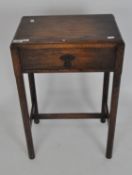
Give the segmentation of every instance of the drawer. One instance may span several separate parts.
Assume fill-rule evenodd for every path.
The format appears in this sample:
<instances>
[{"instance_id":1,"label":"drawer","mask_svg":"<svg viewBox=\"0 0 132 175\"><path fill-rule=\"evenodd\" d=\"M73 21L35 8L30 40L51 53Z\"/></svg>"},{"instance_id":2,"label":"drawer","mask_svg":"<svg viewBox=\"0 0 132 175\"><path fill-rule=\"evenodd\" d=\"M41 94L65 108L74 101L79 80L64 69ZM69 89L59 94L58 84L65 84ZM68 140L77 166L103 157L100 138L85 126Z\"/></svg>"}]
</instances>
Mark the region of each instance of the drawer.
<instances>
[{"instance_id":1,"label":"drawer","mask_svg":"<svg viewBox=\"0 0 132 175\"><path fill-rule=\"evenodd\" d=\"M108 70L106 71L111 71L114 69L115 55L115 49L113 48L87 48L79 49L81 48L73 49L65 49L60 48L54 49L29 49L24 48L20 49L20 54L23 72L34 71L38 72L41 71L48 71L59 72L71 71L76 72L81 71L79 72L94 71L103 71Z\"/></svg>"}]
</instances>

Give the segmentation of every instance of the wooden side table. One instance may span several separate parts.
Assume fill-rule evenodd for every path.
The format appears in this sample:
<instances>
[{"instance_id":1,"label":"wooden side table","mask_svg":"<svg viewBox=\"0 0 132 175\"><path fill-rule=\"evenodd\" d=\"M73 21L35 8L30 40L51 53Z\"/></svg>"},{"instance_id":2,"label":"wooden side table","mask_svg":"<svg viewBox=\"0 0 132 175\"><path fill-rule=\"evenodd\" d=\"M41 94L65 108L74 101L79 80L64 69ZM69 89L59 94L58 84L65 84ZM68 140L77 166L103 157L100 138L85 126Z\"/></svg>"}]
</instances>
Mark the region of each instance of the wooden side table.
<instances>
[{"instance_id":1,"label":"wooden side table","mask_svg":"<svg viewBox=\"0 0 132 175\"><path fill-rule=\"evenodd\" d=\"M31 131L31 126L32 120L38 124L40 119L63 119L61 118L69 119L97 118L104 122L108 118L108 136L106 154L107 159L112 157L112 152L115 128L120 82L122 70L124 47L124 43L113 16L114 15L85 15L51 16L35 16L23 17L21 21L11 45L11 51L14 69L17 85L19 95L22 114L28 150L29 158L33 159L35 156ZM35 86L34 73L46 73L46 72L50 73L73 72L104 72L104 79L102 103L102 109L101 113L94 113L90 114L84 113L46 114L40 114L38 111L37 99ZM26 96L25 91L23 74L28 73L32 104L31 114L28 113ZM107 104L108 95L109 79L110 72L113 72L113 80L111 101L110 112L109 112Z\"/></svg>"}]
</instances>

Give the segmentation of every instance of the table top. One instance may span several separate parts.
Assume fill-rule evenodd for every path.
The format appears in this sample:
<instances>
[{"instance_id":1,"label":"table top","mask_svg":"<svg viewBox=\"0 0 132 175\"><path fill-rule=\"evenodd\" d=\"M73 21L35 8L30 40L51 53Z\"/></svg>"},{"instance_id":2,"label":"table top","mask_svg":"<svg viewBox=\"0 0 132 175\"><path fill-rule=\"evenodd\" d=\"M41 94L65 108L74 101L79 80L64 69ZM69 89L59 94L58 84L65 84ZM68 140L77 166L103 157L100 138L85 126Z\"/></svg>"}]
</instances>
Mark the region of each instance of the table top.
<instances>
[{"instance_id":1,"label":"table top","mask_svg":"<svg viewBox=\"0 0 132 175\"><path fill-rule=\"evenodd\" d=\"M73 15L51 16L26 16L21 19L20 23L13 40L12 43L20 43L18 44L25 43L33 44L40 43L44 44L51 43L60 43L89 42L118 42L122 41L122 38L116 23L114 16L110 14L106 14L102 15L101 14L99 15Z\"/></svg>"}]
</instances>

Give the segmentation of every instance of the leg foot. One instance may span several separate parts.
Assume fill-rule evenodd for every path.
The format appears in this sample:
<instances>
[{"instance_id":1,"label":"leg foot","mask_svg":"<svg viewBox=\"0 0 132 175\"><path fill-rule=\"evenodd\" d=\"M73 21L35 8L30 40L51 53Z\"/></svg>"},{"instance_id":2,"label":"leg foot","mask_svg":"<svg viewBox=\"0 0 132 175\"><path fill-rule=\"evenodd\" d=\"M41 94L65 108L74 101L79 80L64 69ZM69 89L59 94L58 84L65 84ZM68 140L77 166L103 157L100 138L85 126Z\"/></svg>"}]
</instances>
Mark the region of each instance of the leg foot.
<instances>
[{"instance_id":1,"label":"leg foot","mask_svg":"<svg viewBox=\"0 0 132 175\"><path fill-rule=\"evenodd\" d=\"M35 158L35 154L31 154L33 155L29 155L29 159L34 159Z\"/></svg>"},{"instance_id":2,"label":"leg foot","mask_svg":"<svg viewBox=\"0 0 132 175\"><path fill-rule=\"evenodd\" d=\"M106 154L106 158L109 159L113 158L112 157L112 155L108 154Z\"/></svg>"},{"instance_id":3,"label":"leg foot","mask_svg":"<svg viewBox=\"0 0 132 175\"><path fill-rule=\"evenodd\" d=\"M105 123L106 122L106 118L101 118L100 122L101 120L101 123Z\"/></svg>"},{"instance_id":4,"label":"leg foot","mask_svg":"<svg viewBox=\"0 0 132 175\"><path fill-rule=\"evenodd\" d=\"M34 123L37 124L41 123L40 122L40 120L36 118L35 120L34 118Z\"/></svg>"}]
</instances>

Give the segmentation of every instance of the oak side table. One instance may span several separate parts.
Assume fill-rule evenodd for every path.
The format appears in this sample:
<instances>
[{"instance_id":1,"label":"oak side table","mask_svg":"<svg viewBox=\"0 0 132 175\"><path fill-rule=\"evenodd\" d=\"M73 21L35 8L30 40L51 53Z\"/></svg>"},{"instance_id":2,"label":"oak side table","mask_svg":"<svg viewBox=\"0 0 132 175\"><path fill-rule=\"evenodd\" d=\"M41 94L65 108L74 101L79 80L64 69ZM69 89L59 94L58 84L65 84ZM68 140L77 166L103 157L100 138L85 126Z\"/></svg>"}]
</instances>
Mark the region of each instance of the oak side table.
<instances>
[{"instance_id":1,"label":"oak side table","mask_svg":"<svg viewBox=\"0 0 132 175\"><path fill-rule=\"evenodd\" d=\"M39 123L39 119L84 119L88 118L95 119L95 118L100 119L103 123L107 118L108 124L108 136L106 154L107 159L112 157L112 152L115 128L119 93L121 75L122 71L124 48L124 42L121 36L113 15L109 14L104 15L75 15L53 16L28 16L22 18L13 40L10 46L14 70L18 91L23 120L26 139L28 150L29 158L33 159L35 156L31 131L31 124L33 119L35 123ZM102 108L100 113L70 113L60 114L40 114L38 110L36 90L35 87L34 73L48 73L86 72L103 72L104 74L103 92L102 101ZM29 116L25 91L23 74L28 74L32 105L31 112ZM109 77L111 72L113 72L113 80L110 111L108 107L107 103L108 97Z\"/></svg>"}]
</instances>

